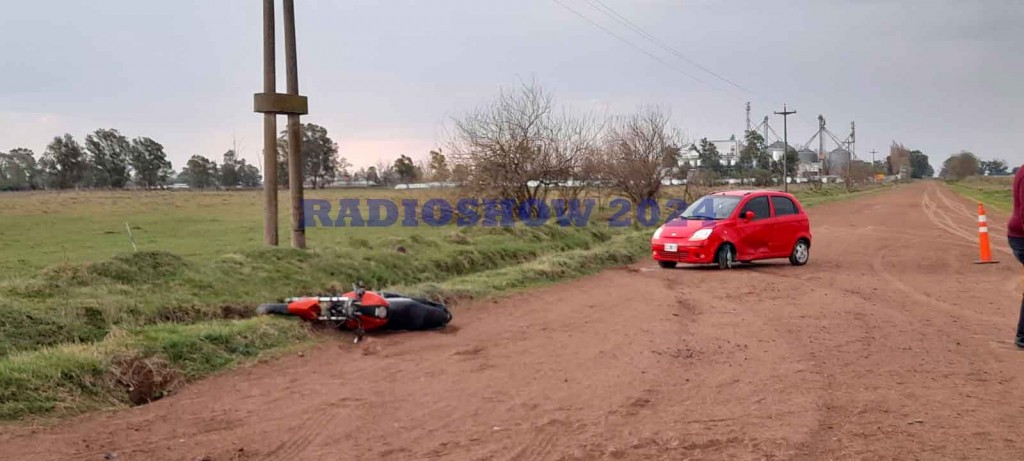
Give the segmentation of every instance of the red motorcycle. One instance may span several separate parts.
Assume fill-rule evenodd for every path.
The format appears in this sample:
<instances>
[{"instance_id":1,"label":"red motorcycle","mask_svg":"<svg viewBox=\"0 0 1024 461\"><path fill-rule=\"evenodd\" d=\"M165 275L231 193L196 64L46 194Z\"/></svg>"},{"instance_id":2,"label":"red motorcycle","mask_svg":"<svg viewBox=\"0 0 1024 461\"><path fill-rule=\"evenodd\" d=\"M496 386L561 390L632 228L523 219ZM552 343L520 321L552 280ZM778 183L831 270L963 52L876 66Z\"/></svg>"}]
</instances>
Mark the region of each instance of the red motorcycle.
<instances>
[{"instance_id":1,"label":"red motorcycle","mask_svg":"<svg viewBox=\"0 0 1024 461\"><path fill-rule=\"evenodd\" d=\"M260 314L268 314L297 316L307 321L335 323L339 328L353 331L356 336L353 342L358 343L368 331L381 330L427 330L443 328L452 320L452 315L445 305L425 299L408 297L397 293L369 291L360 286L354 286L354 290L341 296L323 297L299 297L286 299L284 303L261 304L256 311Z\"/></svg>"}]
</instances>

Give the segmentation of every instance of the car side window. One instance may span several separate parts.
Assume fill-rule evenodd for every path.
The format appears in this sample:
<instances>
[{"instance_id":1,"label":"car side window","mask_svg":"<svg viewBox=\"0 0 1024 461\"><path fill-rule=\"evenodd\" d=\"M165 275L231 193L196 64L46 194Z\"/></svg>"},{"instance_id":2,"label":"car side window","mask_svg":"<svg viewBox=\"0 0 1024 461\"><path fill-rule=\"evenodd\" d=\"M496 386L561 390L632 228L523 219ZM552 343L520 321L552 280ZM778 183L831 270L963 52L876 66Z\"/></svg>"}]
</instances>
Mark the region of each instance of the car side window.
<instances>
[{"instance_id":1,"label":"car side window","mask_svg":"<svg viewBox=\"0 0 1024 461\"><path fill-rule=\"evenodd\" d=\"M755 216L753 220L765 219L770 217L770 213L769 200L767 196L762 196L753 198L746 203L740 213L741 218L747 211L752 211Z\"/></svg>"},{"instance_id":2,"label":"car side window","mask_svg":"<svg viewBox=\"0 0 1024 461\"><path fill-rule=\"evenodd\" d=\"M772 196L771 199L775 212L775 216L781 216L797 214L797 210L795 205L792 200L787 197L779 196Z\"/></svg>"}]
</instances>

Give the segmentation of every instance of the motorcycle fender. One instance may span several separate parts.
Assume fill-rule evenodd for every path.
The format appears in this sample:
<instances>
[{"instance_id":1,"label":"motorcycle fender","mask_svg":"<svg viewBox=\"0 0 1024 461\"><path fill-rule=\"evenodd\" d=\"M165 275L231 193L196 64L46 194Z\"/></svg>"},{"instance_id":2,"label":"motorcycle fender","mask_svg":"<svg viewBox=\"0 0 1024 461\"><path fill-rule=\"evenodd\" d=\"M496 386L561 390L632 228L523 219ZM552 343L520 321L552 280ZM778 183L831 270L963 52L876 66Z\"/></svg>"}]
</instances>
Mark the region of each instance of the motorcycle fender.
<instances>
[{"instance_id":1,"label":"motorcycle fender","mask_svg":"<svg viewBox=\"0 0 1024 461\"><path fill-rule=\"evenodd\" d=\"M318 298L304 298L292 302L288 304L288 312L305 320L314 321L318 319L320 314L320 306Z\"/></svg>"}]
</instances>

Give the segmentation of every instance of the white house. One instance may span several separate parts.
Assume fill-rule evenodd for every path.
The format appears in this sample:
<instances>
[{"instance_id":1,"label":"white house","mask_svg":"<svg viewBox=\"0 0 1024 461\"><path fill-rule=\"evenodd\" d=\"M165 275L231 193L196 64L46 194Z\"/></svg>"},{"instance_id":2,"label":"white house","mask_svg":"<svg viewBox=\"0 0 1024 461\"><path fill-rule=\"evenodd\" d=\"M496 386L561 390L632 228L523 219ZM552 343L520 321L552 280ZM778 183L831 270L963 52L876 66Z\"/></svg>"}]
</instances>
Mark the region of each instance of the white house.
<instances>
[{"instance_id":1,"label":"white house","mask_svg":"<svg viewBox=\"0 0 1024 461\"><path fill-rule=\"evenodd\" d=\"M773 161L781 161L783 155L784 149L785 144L781 141L776 141L767 147ZM789 148L795 151L796 149L791 146Z\"/></svg>"},{"instance_id":2,"label":"white house","mask_svg":"<svg viewBox=\"0 0 1024 461\"><path fill-rule=\"evenodd\" d=\"M725 140L717 140L709 141L715 146L721 157L721 164L727 166L733 166L737 164L739 159L739 141L734 139L729 139ZM698 144L692 143L682 149L680 157L680 163L687 163L692 167L696 167L700 166Z\"/></svg>"}]
</instances>

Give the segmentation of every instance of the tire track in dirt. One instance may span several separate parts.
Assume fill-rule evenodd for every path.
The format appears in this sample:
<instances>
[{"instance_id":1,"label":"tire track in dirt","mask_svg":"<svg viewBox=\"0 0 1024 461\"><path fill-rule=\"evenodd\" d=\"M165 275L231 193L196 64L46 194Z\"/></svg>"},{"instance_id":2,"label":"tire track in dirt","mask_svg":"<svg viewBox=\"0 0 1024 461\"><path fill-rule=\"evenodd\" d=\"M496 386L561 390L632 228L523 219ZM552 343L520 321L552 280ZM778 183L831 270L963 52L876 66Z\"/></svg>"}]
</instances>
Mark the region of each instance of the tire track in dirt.
<instances>
[{"instance_id":1,"label":"tire track in dirt","mask_svg":"<svg viewBox=\"0 0 1024 461\"><path fill-rule=\"evenodd\" d=\"M951 234L961 237L976 244L978 240L977 227L977 215L973 215L965 210L962 205L957 203L943 195L938 186L931 184L923 196L922 203L922 208L933 224L945 230ZM1006 238L1005 233L1000 231L1001 227L992 225L992 214L986 210L987 214L991 249L1012 255L1008 245L1003 243ZM932 199L930 195L937 197L943 202L944 207L942 207ZM954 224L955 214L959 214L963 217L959 221L961 225ZM968 227L961 223L972 223L973 225Z\"/></svg>"},{"instance_id":2,"label":"tire track in dirt","mask_svg":"<svg viewBox=\"0 0 1024 461\"><path fill-rule=\"evenodd\" d=\"M519 448L513 450L510 456L503 458L509 461L548 461L555 458L552 454L556 439L561 434L557 427L565 427L556 423L553 431L550 423L534 429L534 434L527 439Z\"/></svg>"},{"instance_id":3,"label":"tire track in dirt","mask_svg":"<svg viewBox=\"0 0 1024 461\"><path fill-rule=\"evenodd\" d=\"M937 205L929 196L934 189L931 186L922 196L921 207L931 223L951 234L965 239L969 241L977 239L977 236L955 225L952 220L949 214L939 209Z\"/></svg>"},{"instance_id":4,"label":"tire track in dirt","mask_svg":"<svg viewBox=\"0 0 1024 461\"><path fill-rule=\"evenodd\" d=\"M1004 254L1009 264L1016 264L1012 251L1008 246L1005 227L1006 217L992 210L986 210L987 215L991 249ZM971 213L963 202L964 198L948 198L939 186L932 184L928 190L940 197L946 207L962 215L964 219L971 218L976 224L977 216ZM1021 292L1024 288L1020 278L1012 278L1007 281L1005 286L1007 291ZM973 242L977 249L978 239L976 232L973 237L958 230L950 233L959 236L964 237L969 241ZM936 205L931 211L935 213L943 213Z\"/></svg>"},{"instance_id":5,"label":"tire track in dirt","mask_svg":"<svg viewBox=\"0 0 1024 461\"><path fill-rule=\"evenodd\" d=\"M290 461L299 458L304 452L327 432L333 429L337 414L334 410L334 405L328 404L318 411L314 411L308 420L297 423L286 431L288 435L286 439L280 443L261 458L270 461Z\"/></svg>"},{"instance_id":6,"label":"tire track in dirt","mask_svg":"<svg viewBox=\"0 0 1024 461\"><path fill-rule=\"evenodd\" d=\"M953 242L919 225L913 214L909 214L864 232L878 236L873 242L857 238L858 231L834 228L830 232L839 232L847 236L849 246L860 240L859 250L874 247L869 265L871 272L880 276L878 290L907 294L909 298L901 299L887 295L887 302L878 306L897 316L887 321L885 315L854 316L880 340L888 329L898 331L905 338L895 344L897 353L888 352L886 361L868 367L877 375L889 375L898 383L913 373L929 377L924 390L947 395L941 399L946 402L960 402L994 385L1002 387L1013 380L1004 373L1005 359L1015 352L1005 349L990 353L991 334L977 334L996 325L1008 323L1006 318L964 309L965 303L954 305L945 300L968 299L973 290L956 280L975 270L967 258L977 246ZM861 393L874 398L866 401L860 396L846 396L851 383L863 382L864 378L848 372L863 367L861 363L874 361L870 357L853 355L842 359L834 379L828 379L830 398L823 404L827 409L822 426L800 450L796 459L903 459L892 453L945 453L940 458L966 458L971 451L950 444L943 437L958 439L961 433L989 434L975 429L987 424L964 423L961 430L950 434L948 427L939 427L934 434L915 431L906 421L924 421L941 426L948 417L920 417L922 413L946 414L958 419L963 417L947 409L905 404L913 399L902 396L881 408L890 407L879 413L879 404L890 391L880 389L871 394L862 388ZM936 284L919 284L921 277L904 278L918 267L926 273L952 272L954 278L943 283L961 287L962 293L952 292L942 284L941 297L934 297ZM1011 459L1012 444L997 440L986 440L991 459ZM935 357L916 353L924 344L952 336L958 340L953 347L930 345L923 350L942 349ZM929 247L922 242L945 245L931 248L920 263L914 263L911 254ZM872 286L871 280L853 277L847 281L852 285ZM938 217L929 214L930 208L919 205L922 217L931 223ZM1006 421L1011 412L997 411L990 421ZM936 230L956 236L941 224L952 224L939 217ZM890 421L897 412L904 412L906 419L897 423ZM968 347L976 353L973 358L956 352ZM962 376L957 384L937 385L957 376ZM856 263L850 261L843 266L857 273ZM856 206L842 206L851 214L857 214ZM971 390L960 396L956 391L958 387ZM999 283L986 279L981 287ZM890 448L881 453L877 448L884 445ZM990 274L1003 271L982 269ZM815 233L817 243L825 240ZM999 455L991 450L1000 445ZM872 344L870 349L877 350L879 344ZM902 231L915 228L917 232Z\"/></svg>"},{"instance_id":7,"label":"tire track in dirt","mask_svg":"<svg viewBox=\"0 0 1024 461\"><path fill-rule=\"evenodd\" d=\"M876 272L880 275L887 281L889 286L893 287L907 294L920 301L939 308L954 314L964 314L965 312L963 308L951 305L941 300L928 295L922 290L915 289L897 278L885 267L884 261L887 254L904 243L899 243L884 248L876 254L872 266ZM996 323L1000 321L1000 317L976 313L975 312L971 319L977 319L986 322Z\"/></svg>"},{"instance_id":8,"label":"tire track in dirt","mask_svg":"<svg viewBox=\"0 0 1024 461\"><path fill-rule=\"evenodd\" d=\"M957 195L946 188L934 187L936 194L947 207L975 223L978 217L974 211L964 202L967 198ZM994 214L995 210L986 209L986 216L988 223L989 233L992 238L994 246L1002 246L1004 251L1009 251L1008 246L1002 245L1001 242L1006 240L1006 235L1005 226L1001 223L1002 219L992 220L1000 215ZM946 193L954 194L953 198L948 197Z\"/></svg>"},{"instance_id":9,"label":"tire track in dirt","mask_svg":"<svg viewBox=\"0 0 1024 461\"><path fill-rule=\"evenodd\" d=\"M967 220L967 222L976 221L978 216L974 211L970 209L964 204L948 197L944 192L945 189L933 185L931 189L935 194L943 203L944 205L952 211L961 215L961 217Z\"/></svg>"}]
</instances>

